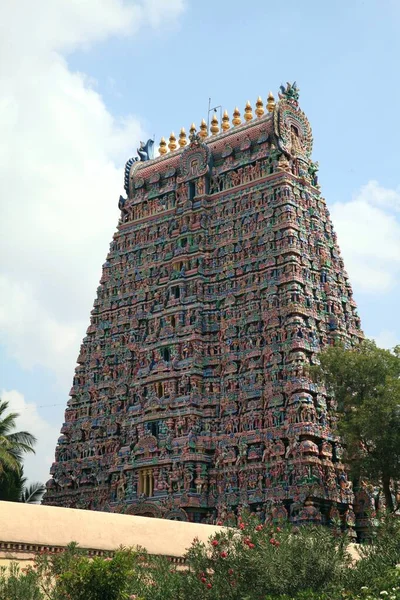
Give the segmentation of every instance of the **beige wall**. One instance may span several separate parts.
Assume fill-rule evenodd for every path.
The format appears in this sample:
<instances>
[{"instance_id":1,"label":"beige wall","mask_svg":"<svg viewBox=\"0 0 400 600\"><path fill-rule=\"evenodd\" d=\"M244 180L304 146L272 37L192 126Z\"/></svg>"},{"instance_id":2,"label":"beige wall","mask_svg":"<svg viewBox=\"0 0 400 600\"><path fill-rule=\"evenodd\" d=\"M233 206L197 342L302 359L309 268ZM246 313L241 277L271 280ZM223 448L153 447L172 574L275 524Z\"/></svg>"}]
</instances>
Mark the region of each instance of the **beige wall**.
<instances>
[{"instance_id":1,"label":"beige wall","mask_svg":"<svg viewBox=\"0 0 400 600\"><path fill-rule=\"evenodd\" d=\"M127 547L140 546L146 549L150 554L165 555L177 560L184 555L195 537L204 542L220 527L159 519L82 510L16 503L0 502L0 565L11 559L17 559L24 562L32 558L35 553L43 549L64 547L74 540L81 547L94 552L116 550L120 545Z\"/></svg>"},{"instance_id":2,"label":"beige wall","mask_svg":"<svg viewBox=\"0 0 400 600\"><path fill-rule=\"evenodd\" d=\"M78 543L80 547L87 549L93 554L115 550L120 546L131 547L140 546L146 549L150 554L165 555L178 562L190 546L195 537L204 542L217 531L221 530L221 527L142 517L90 511L15 503L0 502L0 566L8 565L10 561L17 561L25 565L31 562L36 552L46 549L54 550L64 547L73 541ZM354 559L359 557L356 545L352 544L349 549Z\"/></svg>"}]
</instances>

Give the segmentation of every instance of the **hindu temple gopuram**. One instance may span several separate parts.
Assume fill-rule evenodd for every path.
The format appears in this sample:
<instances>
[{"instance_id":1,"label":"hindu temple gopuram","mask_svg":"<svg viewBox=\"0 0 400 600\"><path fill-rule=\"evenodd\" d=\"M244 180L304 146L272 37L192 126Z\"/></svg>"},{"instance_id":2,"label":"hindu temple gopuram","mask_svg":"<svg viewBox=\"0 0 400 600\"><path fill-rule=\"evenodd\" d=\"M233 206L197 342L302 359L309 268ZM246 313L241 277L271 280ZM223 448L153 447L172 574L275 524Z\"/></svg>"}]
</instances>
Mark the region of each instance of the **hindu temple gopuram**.
<instances>
[{"instance_id":1,"label":"hindu temple gopuram","mask_svg":"<svg viewBox=\"0 0 400 600\"><path fill-rule=\"evenodd\" d=\"M312 135L308 119L299 107L297 85L282 86L277 102L270 93L265 108L260 97L254 110L247 102L243 121L237 108L231 124L226 110L220 123L215 113L209 127L203 119L198 131L193 124L187 140L185 130L160 141L159 156L153 159L152 140L138 148L139 157L128 161L125 168L125 197L119 199L120 219L105 262L90 321L77 361L76 371L47 488L45 504L200 522L225 522L245 508L259 514L260 518L287 518L294 522L330 523L335 517L352 528L354 524L354 496L341 460L342 449L335 430L335 404L324 388L311 382L307 367L317 362L320 349L339 340L350 346L362 338L360 322L329 214L317 180L317 163L311 161Z\"/></svg>"}]
</instances>

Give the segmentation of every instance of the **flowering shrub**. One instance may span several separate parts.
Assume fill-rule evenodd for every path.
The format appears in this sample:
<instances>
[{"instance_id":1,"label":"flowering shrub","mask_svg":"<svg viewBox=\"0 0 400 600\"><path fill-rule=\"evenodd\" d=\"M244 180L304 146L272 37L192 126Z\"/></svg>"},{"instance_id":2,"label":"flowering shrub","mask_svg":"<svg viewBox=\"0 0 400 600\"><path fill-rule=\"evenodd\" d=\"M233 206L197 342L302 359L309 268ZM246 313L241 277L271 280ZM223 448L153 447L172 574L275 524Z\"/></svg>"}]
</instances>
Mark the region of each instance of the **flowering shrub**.
<instances>
[{"instance_id":1,"label":"flowering shrub","mask_svg":"<svg viewBox=\"0 0 400 600\"><path fill-rule=\"evenodd\" d=\"M73 543L63 552L45 553L37 557L34 567L22 570L15 566L7 573L0 569L0 600L7 600L378 600L400 600L400 568L395 565L400 562L400 521L392 517L382 521L371 544L361 550L362 556L356 565L352 564L346 550L347 538L326 528L313 526L302 527L263 525L250 515L242 519L237 529L226 529L216 534L205 544L195 540L186 555L186 567L170 562L167 558L150 556L143 550L119 549L111 556L91 559Z\"/></svg>"},{"instance_id":2,"label":"flowering shrub","mask_svg":"<svg viewBox=\"0 0 400 600\"><path fill-rule=\"evenodd\" d=\"M249 515L240 522L238 530L226 530L216 535L209 545L195 542L187 553L189 571L183 579L184 598L199 600L206 598L220 600L264 599L266 595L294 594L307 588L317 591L322 590L338 579L341 569L345 569L350 560L345 549L346 543L343 538L334 537L328 529L310 526L298 528L261 525L257 519Z\"/></svg>"},{"instance_id":3,"label":"flowering shrub","mask_svg":"<svg viewBox=\"0 0 400 600\"><path fill-rule=\"evenodd\" d=\"M142 562L143 575L132 582L134 586L134 592L146 600L360 600L382 599L399 600L396 564L397 550L400 546L400 523L392 518L382 520L373 543L361 551L363 555L356 567L351 561L346 549L348 542L346 535L341 535L326 528L314 526L295 527L288 525L280 527L260 524L257 519L249 515L240 522L237 529L227 529L217 534L205 544L195 540L186 556L187 570L180 572L165 559L144 556ZM368 572L370 587L360 592L361 584Z\"/></svg>"}]
</instances>

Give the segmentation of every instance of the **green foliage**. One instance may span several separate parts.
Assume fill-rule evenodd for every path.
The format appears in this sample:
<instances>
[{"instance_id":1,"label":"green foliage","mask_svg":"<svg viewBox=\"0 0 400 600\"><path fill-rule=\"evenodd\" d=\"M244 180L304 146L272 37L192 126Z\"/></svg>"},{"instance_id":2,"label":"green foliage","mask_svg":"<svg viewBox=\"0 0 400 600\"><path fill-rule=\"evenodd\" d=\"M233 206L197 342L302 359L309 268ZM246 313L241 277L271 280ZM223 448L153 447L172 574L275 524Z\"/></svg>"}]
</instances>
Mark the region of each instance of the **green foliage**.
<instances>
[{"instance_id":1,"label":"green foliage","mask_svg":"<svg viewBox=\"0 0 400 600\"><path fill-rule=\"evenodd\" d=\"M39 482L34 482L28 485L24 484L20 496L19 501L25 503L36 504L40 502L46 490L45 486Z\"/></svg>"},{"instance_id":2,"label":"green foliage","mask_svg":"<svg viewBox=\"0 0 400 600\"><path fill-rule=\"evenodd\" d=\"M34 452L33 448L36 441L35 437L29 433L24 431L15 433L16 421L19 415L18 413L11 413L7 414L9 406L8 402L0 400L0 476L6 470L19 472L23 454Z\"/></svg>"},{"instance_id":3,"label":"green foliage","mask_svg":"<svg viewBox=\"0 0 400 600\"><path fill-rule=\"evenodd\" d=\"M22 494L24 483L24 478L22 474L22 466L20 472L16 471L5 468L0 476L0 500L4 501L15 502L19 502Z\"/></svg>"},{"instance_id":4,"label":"green foliage","mask_svg":"<svg viewBox=\"0 0 400 600\"><path fill-rule=\"evenodd\" d=\"M135 575L131 578L129 586L129 597L134 597L139 599L164 600L170 599L177 600L184 598L184 584L186 573L179 571L179 567L172 563L165 557L150 556L144 549L139 549L136 558Z\"/></svg>"},{"instance_id":5,"label":"green foliage","mask_svg":"<svg viewBox=\"0 0 400 600\"><path fill-rule=\"evenodd\" d=\"M91 558L73 543L65 551L54 553L47 552L38 556L33 567L21 572L15 565L7 576L4 570L0 572L0 600L374 600L378 599L400 600L400 571L397 566L400 562L400 521L390 514L378 524L371 544L360 547L361 557L357 564L352 563L346 551L347 537L322 527L310 526L295 527L291 526L262 525L252 516L245 516L237 529L225 529L217 533L205 544L195 540L187 553L185 567L170 562L167 558L148 555L144 550L119 549L112 556Z\"/></svg>"},{"instance_id":6,"label":"green foliage","mask_svg":"<svg viewBox=\"0 0 400 600\"><path fill-rule=\"evenodd\" d=\"M365 586L376 591L384 589L383 584L389 577L396 565L400 564L400 520L395 516L388 514L377 523L373 538L370 543L359 547L361 558L357 563L346 575L346 587L352 591L356 591Z\"/></svg>"},{"instance_id":7,"label":"green foliage","mask_svg":"<svg viewBox=\"0 0 400 600\"><path fill-rule=\"evenodd\" d=\"M393 568L385 574L385 577L376 580L371 587L363 586L360 596L355 596L358 598L362 598L365 600L373 600L378 599L382 600L385 598L388 600L400 600L400 568Z\"/></svg>"},{"instance_id":8,"label":"green foliage","mask_svg":"<svg viewBox=\"0 0 400 600\"><path fill-rule=\"evenodd\" d=\"M0 500L6 501L35 503L39 502L44 493L45 489L43 485L39 483L34 483L26 488L26 479L23 474L22 460L25 453L34 453L34 445L37 439L32 435L26 431L18 432L14 431L19 413L13 413L5 414L8 412L9 404L0 400Z\"/></svg>"},{"instance_id":9,"label":"green foliage","mask_svg":"<svg viewBox=\"0 0 400 600\"><path fill-rule=\"evenodd\" d=\"M0 596L1 600L42 600L43 596L40 590L38 576L34 569L30 567L21 570L17 564L12 563L8 571L8 569L4 567L0 569Z\"/></svg>"},{"instance_id":10,"label":"green foliage","mask_svg":"<svg viewBox=\"0 0 400 600\"><path fill-rule=\"evenodd\" d=\"M262 526L257 519L249 516L242 523L239 530L225 530L219 533L207 544L195 541L185 557L189 570L180 573L165 561L155 563L144 558L144 572L133 592L148 600L157 600L162 598L200 600L257 600L269 594L296 593L308 587L315 591L326 589L332 584L340 579L341 572L350 561L345 549L346 541L344 537L336 537L326 528L308 526L303 528Z\"/></svg>"},{"instance_id":11,"label":"green foliage","mask_svg":"<svg viewBox=\"0 0 400 600\"><path fill-rule=\"evenodd\" d=\"M41 589L45 597L49 600L67 600L65 594L61 593L59 582L60 578L63 574L74 570L76 564L79 559L85 557L85 552L77 547L77 543L71 543L64 551L55 553L49 552L41 552L36 556L34 568L37 574Z\"/></svg>"},{"instance_id":12,"label":"green foliage","mask_svg":"<svg viewBox=\"0 0 400 600\"><path fill-rule=\"evenodd\" d=\"M81 557L77 560L73 568L60 575L57 585L66 598L70 598L76 600L122 600L128 598L127 589L129 578L132 572L133 563L131 554L123 551L117 551L112 558L105 559L97 557L90 561L87 558Z\"/></svg>"},{"instance_id":13,"label":"green foliage","mask_svg":"<svg viewBox=\"0 0 400 600\"><path fill-rule=\"evenodd\" d=\"M324 589L337 579L341 568L344 568L348 560L343 538L335 538L329 530L318 527L308 526L297 529L289 526L281 528L260 527L251 519L245 523L244 534L240 536L230 532L219 535L211 557L212 563L210 567L215 573L212 578L219 585L224 584L224 597L255 599L270 594L294 594L306 588L312 589L316 591ZM226 559L220 552L227 553ZM233 574L232 569L228 563L233 564Z\"/></svg>"},{"instance_id":14,"label":"green foliage","mask_svg":"<svg viewBox=\"0 0 400 600\"><path fill-rule=\"evenodd\" d=\"M71 544L65 551L53 554L45 553L39 556L36 561L36 569L41 582L41 587L46 597L50 600L124 600L128 598L127 588L132 577L134 566L136 561L134 552L122 549L115 552L112 557L97 557L90 559L83 550L78 548L76 544Z\"/></svg>"},{"instance_id":15,"label":"green foliage","mask_svg":"<svg viewBox=\"0 0 400 600\"><path fill-rule=\"evenodd\" d=\"M5 469L0 477L0 500L13 502L36 503L40 503L42 497L45 492L45 487L42 483L36 482L27 485L27 479L24 475L23 466L21 466L19 471L14 471Z\"/></svg>"},{"instance_id":16,"label":"green foliage","mask_svg":"<svg viewBox=\"0 0 400 600\"><path fill-rule=\"evenodd\" d=\"M346 460L355 478L365 477L375 484L382 484L387 507L391 511L395 510L390 486L395 487L400 477L400 345L391 351L378 348L374 342L366 340L357 347L347 350L342 347L331 347L325 350L319 355L320 367L313 369L315 378L326 383L327 388L334 396L338 405L338 428L346 449Z\"/></svg>"}]
</instances>

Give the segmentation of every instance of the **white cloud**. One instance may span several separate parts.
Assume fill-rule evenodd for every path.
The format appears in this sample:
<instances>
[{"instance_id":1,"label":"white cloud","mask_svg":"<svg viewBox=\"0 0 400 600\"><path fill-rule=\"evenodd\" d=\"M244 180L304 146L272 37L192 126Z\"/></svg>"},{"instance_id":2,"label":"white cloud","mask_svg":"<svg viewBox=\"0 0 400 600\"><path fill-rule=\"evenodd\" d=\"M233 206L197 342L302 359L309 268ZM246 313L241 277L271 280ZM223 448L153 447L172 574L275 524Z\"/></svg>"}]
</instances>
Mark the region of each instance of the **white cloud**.
<instances>
[{"instance_id":1,"label":"white cloud","mask_svg":"<svg viewBox=\"0 0 400 600\"><path fill-rule=\"evenodd\" d=\"M395 332L388 330L384 330L374 337L374 338L377 345L382 348L391 349L395 347L395 346L399 344L399 339Z\"/></svg>"},{"instance_id":2,"label":"white cloud","mask_svg":"<svg viewBox=\"0 0 400 600\"><path fill-rule=\"evenodd\" d=\"M44 484L49 478L49 470L51 465L54 460L54 451L59 434L59 428L52 425L45 420L39 415L36 405L32 403L27 403L23 394L16 390L2 390L0 396L2 400L9 402L9 412L16 412L20 415L16 420L16 431L27 431L32 434L37 438L37 443L35 446L35 455L26 454L24 458L24 473L27 477L29 481L40 481Z\"/></svg>"},{"instance_id":3,"label":"white cloud","mask_svg":"<svg viewBox=\"0 0 400 600\"><path fill-rule=\"evenodd\" d=\"M3 0L0 4L0 59L2 67L0 82L0 194L2 201L0 248L0 336L8 352L27 369L39 364L53 370L68 392L80 341L88 324L88 314L101 273L101 267L118 218L117 201L123 186L123 163L134 151L140 138L145 135L137 118L130 115L118 122L108 111L100 95L93 89L87 75L70 71L64 57L65 53L111 36L132 34L140 27L157 27L175 19L183 9L183 0L131 0L42 0L36 3L29 0Z\"/></svg>"},{"instance_id":4,"label":"white cloud","mask_svg":"<svg viewBox=\"0 0 400 600\"><path fill-rule=\"evenodd\" d=\"M361 188L360 193L365 201L370 204L400 212L400 193L399 189L394 190L382 187L377 181L371 180L366 185Z\"/></svg>"},{"instance_id":5,"label":"white cloud","mask_svg":"<svg viewBox=\"0 0 400 600\"><path fill-rule=\"evenodd\" d=\"M113 34L126 35L134 33L143 26L157 27L161 24L165 25L176 18L184 9L184 0L116 0L42 0L36 3L29 0L2 0L0 7L0 23L1 45L10 54L14 55L16 60L24 53L25 57L29 54L63 52L74 50L78 47L85 47L102 40Z\"/></svg>"},{"instance_id":6,"label":"white cloud","mask_svg":"<svg viewBox=\"0 0 400 600\"><path fill-rule=\"evenodd\" d=\"M331 214L335 228L338 234L338 240L351 281L358 290L373 293L385 293L391 290L397 284L400 271L400 221L397 213L400 209L400 192L382 187L375 181L370 181L367 185L363 186L357 195L349 203L335 203L331 208Z\"/></svg>"}]
</instances>

